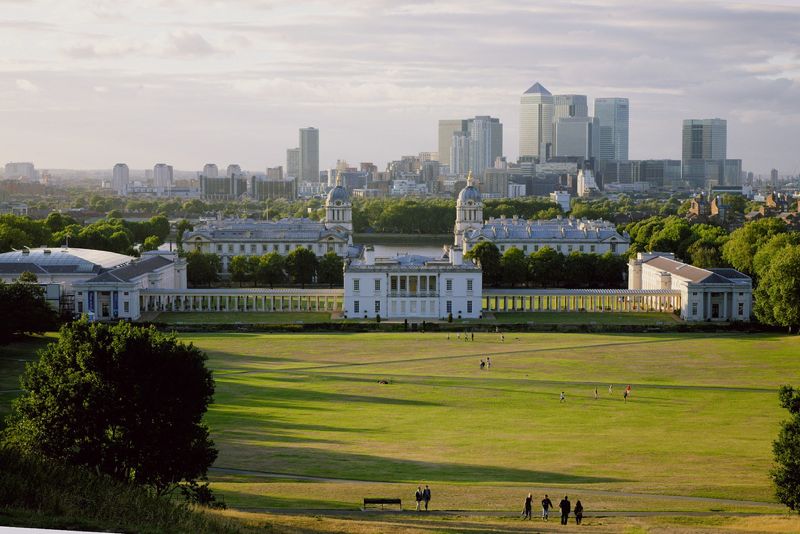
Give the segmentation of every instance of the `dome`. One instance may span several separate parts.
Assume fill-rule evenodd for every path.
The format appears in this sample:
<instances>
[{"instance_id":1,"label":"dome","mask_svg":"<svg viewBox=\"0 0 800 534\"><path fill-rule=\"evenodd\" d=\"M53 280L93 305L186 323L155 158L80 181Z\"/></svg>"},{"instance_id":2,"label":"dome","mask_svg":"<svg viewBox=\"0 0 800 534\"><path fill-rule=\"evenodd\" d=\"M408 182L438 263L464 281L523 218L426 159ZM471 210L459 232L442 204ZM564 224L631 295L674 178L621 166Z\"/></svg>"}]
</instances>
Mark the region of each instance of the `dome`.
<instances>
[{"instance_id":1,"label":"dome","mask_svg":"<svg viewBox=\"0 0 800 534\"><path fill-rule=\"evenodd\" d=\"M345 188L340 185L337 185L329 192L327 198L326 203L332 204L338 201L344 203L349 202L349 196Z\"/></svg>"},{"instance_id":2,"label":"dome","mask_svg":"<svg viewBox=\"0 0 800 534\"><path fill-rule=\"evenodd\" d=\"M479 190L473 185L469 185L462 189L458 196L458 203L461 204L470 201L477 203L481 203L481 196Z\"/></svg>"}]
</instances>

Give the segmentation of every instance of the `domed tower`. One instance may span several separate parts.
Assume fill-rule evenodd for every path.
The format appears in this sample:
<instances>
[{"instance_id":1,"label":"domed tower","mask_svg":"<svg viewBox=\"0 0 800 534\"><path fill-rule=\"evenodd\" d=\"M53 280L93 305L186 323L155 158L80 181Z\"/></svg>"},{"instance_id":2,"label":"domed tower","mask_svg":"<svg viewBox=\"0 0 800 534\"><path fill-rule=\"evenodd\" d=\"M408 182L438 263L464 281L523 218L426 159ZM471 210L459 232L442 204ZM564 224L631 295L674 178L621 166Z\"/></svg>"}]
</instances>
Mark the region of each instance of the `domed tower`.
<instances>
[{"instance_id":1,"label":"domed tower","mask_svg":"<svg viewBox=\"0 0 800 534\"><path fill-rule=\"evenodd\" d=\"M325 204L326 213L325 220L325 224L327 228L332 228L339 227L345 229L349 232L353 232L352 219L352 206L347 191L341 184L341 180L340 175L337 175L336 185L328 194Z\"/></svg>"},{"instance_id":2,"label":"domed tower","mask_svg":"<svg viewBox=\"0 0 800 534\"><path fill-rule=\"evenodd\" d=\"M483 206L480 193L470 172L467 179L467 185L458 195L456 208L457 212L454 232L455 236L455 245L460 246L464 245L463 241L464 231L483 228Z\"/></svg>"}]
</instances>

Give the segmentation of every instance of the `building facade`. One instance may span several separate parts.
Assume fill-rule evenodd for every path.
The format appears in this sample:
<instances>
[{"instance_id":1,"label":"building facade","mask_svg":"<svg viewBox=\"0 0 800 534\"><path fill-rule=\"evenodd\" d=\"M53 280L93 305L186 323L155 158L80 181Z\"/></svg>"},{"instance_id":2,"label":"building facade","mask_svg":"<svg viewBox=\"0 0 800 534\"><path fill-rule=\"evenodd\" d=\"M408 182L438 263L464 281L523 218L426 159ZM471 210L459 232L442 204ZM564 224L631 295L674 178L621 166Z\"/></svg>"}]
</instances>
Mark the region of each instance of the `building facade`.
<instances>
[{"instance_id":1,"label":"building facade","mask_svg":"<svg viewBox=\"0 0 800 534\"><path fill-rule=\"evenodd\" d=\"M554 100L552 94L545 88L537 82L522 94L520 101L520 133L519 152L521 157L528 156L538 157L541 163L548 159L550 148L552 144L554 107Z\"/></svg>"},{"instance_id":2,"label":"building facade","mask_svg":"<svg viewBox=\"0 0 800 534\"><path fill-rule=\"evenodd\" d=\"M670 289L680 291L681 297L680 317L687 321L749 321L752 313L752 280L741 272L728 268L703 269L677 261L672 253L651 252L653 253L638 253L636 258L629 261L628 289L639 290L660 290Z\"/></svg>"},{"instance_id":3,"label":"building facade","mask_svg":"<svg viewBox=\"0 0 800 534\"><path fill-rule=\"evenodd\" d=\"M591 117L568 117L558 119L554 126L554 156L559 157L579 157L585 160L596 158L599 153L599 140L600 136L598 119Z\"/></svg>"},{"instance_id":4,"label":"building facade","mask_svg":"<svg viewBox=\"0 0 800 534\"><path fill-rule=\"evenodd\" d=\"M683 121L682 132L682 179L693 187L705 187L711 183L724 184L725 166L725 161L727 157L727 121L719 118L712 119L689 119Z\"/></svg>"},{"instance_id":5,"label":"building facade","mask_svg":"<svg viewBox=\"0 0 800 534\"><path fill-rule=\"evenodd\" d=\"M363 256L350 262L345 266L344 279L344 316L352 318L373 318L378 317L392 319L416 318L447 319L450 315L454 318L479 318L481 314L482 292L482 270L471 261L464 261L461 248L453 245L439 258L410 255L400 255L389 258L376 258L371 247L365 248Z\"/></svg>"},{"instance_id":6,"label":"building facade","mask_svg":"<svg viewBox=\"0 0 800 534\"><path fill-rule=\"evenodd\" d=\"M488 116L477 116L468 120L469 141L470 145L469 156L469 169L478 176L482 177L486 169L493 167L496 159L502 156L503 144L503 128L499 119Z\"/></svg>"},{"instance_id":7,"label":"building facade","mask_svg":"<svg viewBox=\"0 0 800 534\"><path fill-rule=\"evenodd\" d=\"M458 119L439 120L438 125L438 155L440 163L446 165L452 169L453 164L450 158L453 139L454 134L458 132L465 133L468 131L467 120Z\"/></svg>"},{"instance_id":8,"label":"building facade","mask_svg":"<svg viewBox=\"0 0 800 534\"><path fill-rule=\"evenodd\" d=\"M598 119L600 133L598 158L606 160L628 160L629 156L629 100L625 98L597 98L595 102L594 116Z\"/></svg>"},{"instance_id":9,"label":"building facade","mask_svg":"<svg viewBox=\"0 0 800 534\"><path fill-rule=\"evenodd\" d=\"M118 163L113 167L112 174L112 188L116 191L118 195L123 196L127 194L129 183L129 169L127 165L123 163Z\"/></svg>"},{"instance_id":10,"label":"building facade","mask_svg":"<svg viewBox=\"0 0 800 534\"><path fill-rule=\"evenodd\" d=\"M300 129L299 136L300 161L299 172L302 180L308 182L320 182L319 149L319 130L313 127L309 127Z\"/></svg>"},{"instance_id":11,"label":"building facade","mask_svg":"<svg viewBox=\"0 0 800 534\"><path fill-rule=\"evenodd\" d=\"M153 173L154 186L158 192L165 192L172 188L173 182L173 166L162 163L158 163L154 166Z\"/></svg>"}]
</instances>

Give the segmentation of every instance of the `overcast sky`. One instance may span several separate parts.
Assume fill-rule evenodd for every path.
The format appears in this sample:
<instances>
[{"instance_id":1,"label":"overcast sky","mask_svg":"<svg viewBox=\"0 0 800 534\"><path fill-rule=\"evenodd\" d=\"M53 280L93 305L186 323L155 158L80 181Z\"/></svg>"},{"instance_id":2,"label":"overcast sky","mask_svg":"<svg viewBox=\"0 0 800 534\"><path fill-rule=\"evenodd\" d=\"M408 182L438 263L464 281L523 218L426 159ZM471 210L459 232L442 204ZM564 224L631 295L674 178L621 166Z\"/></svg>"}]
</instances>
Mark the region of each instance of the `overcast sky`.
<instances>
[{"instance_id":1,"label":"overcast sky","mask_svg":"<svg viewBox=\"0 0 800 534\"><path fill-rule=\"evenodd\" d=\"M34 161L39 168L109 168L118 161L140 169L163 161L183 170L200 170L205 162L238 163L252 171L285 164L285 148L297 146L299 126L320 127L322 169L343 158L352 164L372 160L380 166L402 155L437 150L437 119L492 114L504 123L504 153L513 161L518 155L519 94L537 80L554 93L579 93L594 97L629 97L631 113L630 158L680 158L681 119L718 117L728 119L728 157L742 159L744 168L761 174L776 166L783 174L800 172L800 0L763 2L659 1L608 1L456 0L452 1L352 0L321 1L221 0L0 0L0 161Z\"/></svg>"}]
</instances>

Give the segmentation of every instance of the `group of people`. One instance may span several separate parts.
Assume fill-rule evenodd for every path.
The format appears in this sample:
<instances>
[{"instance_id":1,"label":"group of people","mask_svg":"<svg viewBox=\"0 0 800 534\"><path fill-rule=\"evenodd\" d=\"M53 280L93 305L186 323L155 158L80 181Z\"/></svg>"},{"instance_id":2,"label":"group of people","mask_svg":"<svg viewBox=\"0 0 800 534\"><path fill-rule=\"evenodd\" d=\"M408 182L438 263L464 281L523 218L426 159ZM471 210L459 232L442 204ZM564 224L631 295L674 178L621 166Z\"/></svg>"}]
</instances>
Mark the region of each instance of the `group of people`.
<instances>
[{"instance_id":1,"label":"group of people","mask_svg":"<svg viewBox=\"0 0 800 534\"><path fill-rule=\"evenodd\" d=\"M482 370L491 368L491 360L489 356L487 356L485 360L483 359L480 360L480 369Z\"/></svg>"},{"instance_id":2,"label":"group of people","mask_svg":"<svg viewBox=\"0 0 800 534\"><path fill-rule=\"evenodd\" d=\"M631 386L628 384L623 393L623 399L626 403L631 394ZM565 392L561 390L560 397L560 403L565 402L566 398ZM594 399L598 401L599 397L598 388L595 386L594 393ZM608 387L609 395L613 395L613 384Z\"/></svg>"},{"instance_id":3,"label":"group of people","mask_svg":"<svg viewBox=\"0 0 800 534\"><path fill-rule=\"evenodd\" d=\"M415 493L416 511L420 511L424 505L424 511L428 511L429 503L431 499L431 490L427 484L423 490L419 485Z\"/></svg>"},{"instance_id":4,"label":"group of people","mask_svg":"<svg viewBox=\"0 0 800 534\"><path fill-rule=\"evenodd\" d=\"M574 513L576 524L580 525L583 517L583 506L580 500L577 501L573 510L571 503L566 495L559 504L559 508L561 513L561 525L567 525L570 513ZM553 504L546 493L541 502L542 514L542 520L548 521L550 510L554 508ZM532 504L533 498L530 492L525 499L522 519L532 519Z\"/></svg>"}]
</instances>

